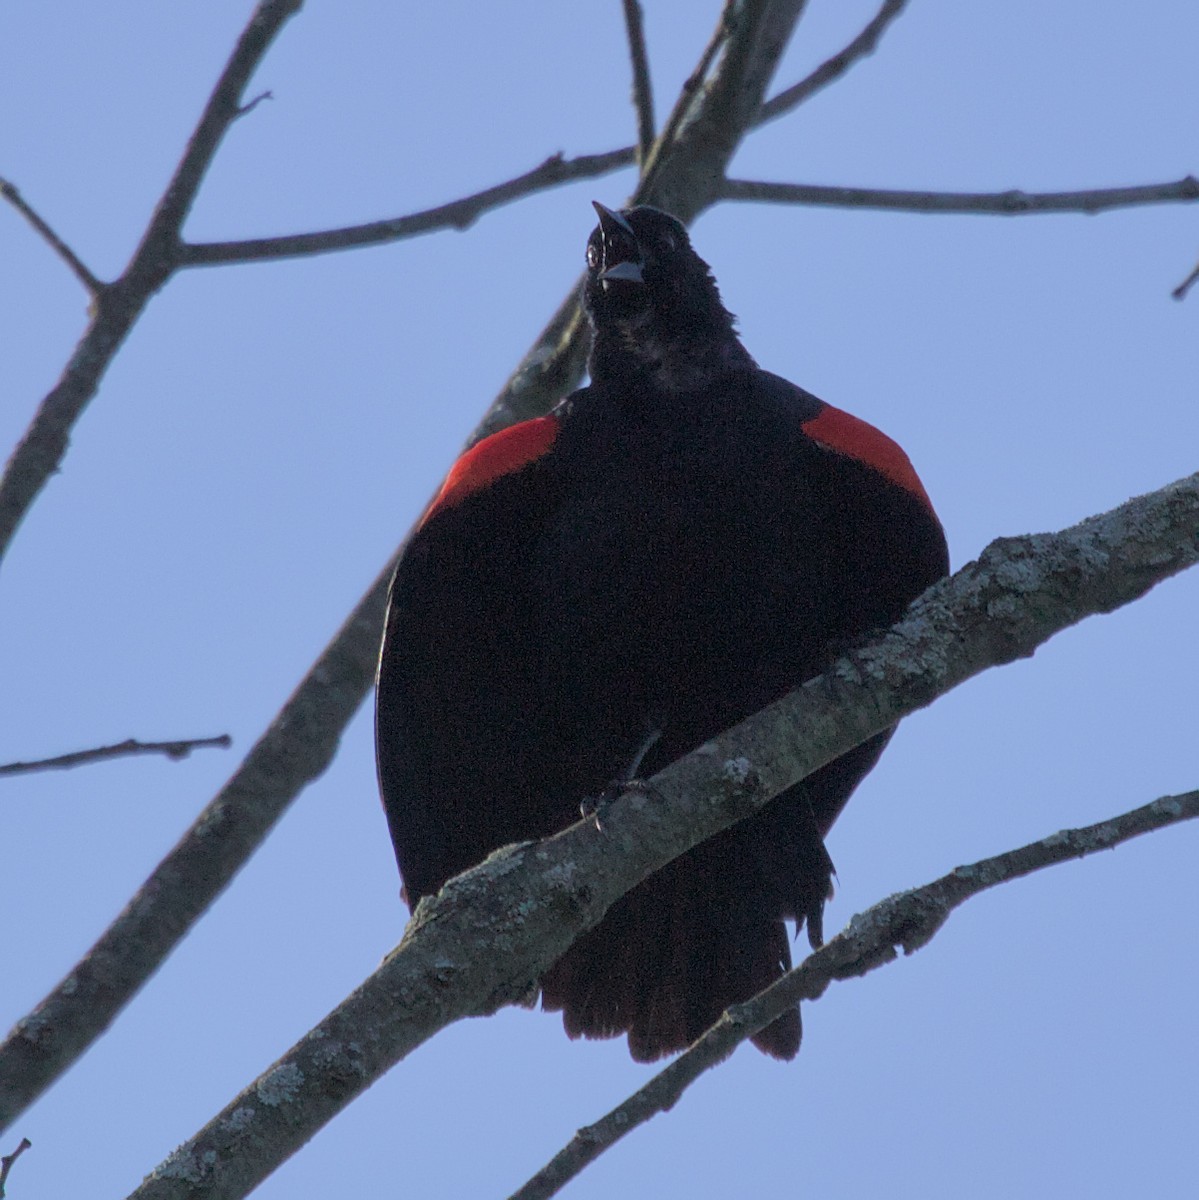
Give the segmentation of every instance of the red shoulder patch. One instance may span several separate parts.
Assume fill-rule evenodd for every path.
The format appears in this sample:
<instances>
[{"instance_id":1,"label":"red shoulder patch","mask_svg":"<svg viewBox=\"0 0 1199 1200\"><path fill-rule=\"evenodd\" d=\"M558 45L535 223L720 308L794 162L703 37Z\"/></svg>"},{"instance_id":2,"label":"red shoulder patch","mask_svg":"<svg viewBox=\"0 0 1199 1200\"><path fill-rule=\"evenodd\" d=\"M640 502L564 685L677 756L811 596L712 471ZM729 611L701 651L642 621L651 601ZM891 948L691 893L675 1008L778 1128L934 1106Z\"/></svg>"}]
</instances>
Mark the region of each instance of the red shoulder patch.
<instances>
[{"instance_id":1,"label":"red shoulder patch","mask_svg":"<svg viewBox=\"0 0 1199 1200\"><path fill-rule=\"evenodd\" d=\"M897 443L868 423L825 403L820 413L803 424L804 431L819 444L853 458L870 467L889 480L918 498L933 513L931 502L907 455Z\"/></svg>"},{"instance_id":2,"label":"red shoulder patch","mask_svg":"<svg viewBox=\"0 0 1199 1200\"><path fill-rule=\"evenodd\" d=\"M556 439L559 427L558 419L551 415L525 421L497 432L480 441L460 456L451 469L442 486L421 520L422 525L440 510L455 506L468 496L484 489L500 478L519 470L547 452Z\"/></svg>"}]
</instances>

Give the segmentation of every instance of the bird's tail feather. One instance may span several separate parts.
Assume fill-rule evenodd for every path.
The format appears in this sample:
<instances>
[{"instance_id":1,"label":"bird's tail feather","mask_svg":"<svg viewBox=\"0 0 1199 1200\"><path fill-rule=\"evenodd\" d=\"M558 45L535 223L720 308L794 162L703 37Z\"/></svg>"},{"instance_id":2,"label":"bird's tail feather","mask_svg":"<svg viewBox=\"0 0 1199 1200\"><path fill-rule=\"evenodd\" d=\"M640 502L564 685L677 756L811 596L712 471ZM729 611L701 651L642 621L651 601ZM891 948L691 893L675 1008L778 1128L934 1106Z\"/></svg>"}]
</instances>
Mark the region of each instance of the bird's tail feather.
<instances>
[{"instance_id":1,"label":"bird's tail feather","mask_svg":"<svg viewBox=\"0 0 1199 1200\"><path fill-rule=\"evenodd\" d=\"M566 1032L572 1037L605 1038L627 1033L632 1058L649 1062L686 1047L715 1022L729 1005L743 1003L790 968L790 950L785 922L730 898L728 888L713 889L703 858L694 851L664 868L616 903L599 926L587 933L542 978L542 1007L562 1013ZM801 1033L798 1007L755 1034L751 1040L763 1051L780 1059L792 1059L798 1051Z\"/></svg>"}]
</instances>

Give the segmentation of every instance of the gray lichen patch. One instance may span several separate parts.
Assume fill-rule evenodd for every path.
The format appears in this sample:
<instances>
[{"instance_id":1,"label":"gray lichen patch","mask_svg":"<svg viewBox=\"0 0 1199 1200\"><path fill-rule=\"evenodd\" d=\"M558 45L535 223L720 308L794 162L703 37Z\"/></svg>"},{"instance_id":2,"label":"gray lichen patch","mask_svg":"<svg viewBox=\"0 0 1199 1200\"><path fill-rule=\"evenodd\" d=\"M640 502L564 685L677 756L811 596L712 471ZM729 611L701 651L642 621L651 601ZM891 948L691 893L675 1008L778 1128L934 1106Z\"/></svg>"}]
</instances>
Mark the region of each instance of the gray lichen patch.
<instances>
[{"instance_id":1,"label":"gray lichen patch","mask_svg":"<svg viewBox=\"0 0 1199 1200\"><path fill-rule=\"evenodd\" d=\"M282 1063L271 1071L260 1080L256 1088L256 1093L261 1102L271 1108L294 1101L298 1096L304 1081L304 1075L301 1069L293 1063Z\"/></svg>"},{"instance_id":2,"label":"gray lichen patch","mask_svg":"<svg viewBox=\"0 0 1199 1200\"><path fill-rule=\"evenodd\" d=\"M257 1111L250 1105L239 1105L222 1123L222 1127L231 1133L240 1133L246 1130L252 1123Z\"/></svg>"}]
</instances>

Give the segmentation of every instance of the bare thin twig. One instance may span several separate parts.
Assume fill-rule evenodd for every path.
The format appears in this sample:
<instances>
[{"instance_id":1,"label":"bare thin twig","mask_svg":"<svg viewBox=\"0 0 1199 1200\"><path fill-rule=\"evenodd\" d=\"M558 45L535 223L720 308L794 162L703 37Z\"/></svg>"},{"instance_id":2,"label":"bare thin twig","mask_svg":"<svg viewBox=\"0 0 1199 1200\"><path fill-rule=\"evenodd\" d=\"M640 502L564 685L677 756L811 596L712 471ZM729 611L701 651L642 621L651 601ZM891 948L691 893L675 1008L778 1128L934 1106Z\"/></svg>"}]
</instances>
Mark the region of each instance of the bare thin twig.
<instances>
[{"instance_id":1,"label":"bare thin twig","mask_svg":"<svg viewBox=\"0 0 1199 1200\"><path fill-rule=\"evenodd\" d=\"M174 760L186 758L195 749L212 747L227 748L233 743L228 733L213 737L156 742L142 742L135 739L127 739L120 743L66 754L46 759L27 762L16 762L0 765L0 777L74 767L114 758L147 754L162 754Z\"/></svg>"},{"instance_id":2,"label":"bare thin twig","mask_svg":"<svg viewBox=\"0 0 1199 1200\"><path fill-rule=\"evenodd\" d=\"M23 1137L17 1147L11 1154L0 1157L0 1200L4 1200L6 1183L10 1172L17 1159L27 1150L31 1148L32 1144L28 1138Z\"/></svg>"},{"instance_id":3,"label":"bare thin twig","mask_svg":"<svg viewBox=\"0 0 1199 1200\"><path fill-rule=\"evenodd\" d=\"M842 932L769 988L729 1010L685 1052L597 1122L578 1130L570 1142L508 1200L547 1200L628 1133L657 1114L669 1111L696 1079L728 1057L745 1040L803 1000L818 1000L831 982L864 975L896 958L896 945L910 955L929 943L957 906L988 889L1048 867L1110 849L1130 839L1199 816L1199 790L1177 796L1169 796L1091 826L1058 832L1032 844L959 868L922 887L891 896L853 918Z\"/></svg>"},{"instance_id":4,"label":"bare thin twig","mask_svg":"<svg viewBox=\"0 0 1199 1200\"><path fill-rule=\"evenodd\" d=\"M237 115L240 118L248 115L264 101L269 101L274 99L273 92L268 89L258 94L248 101L238 106Z\"/></svg>"},{"instance_id":5,"label":"bare thin twig","mask_svg":"<svg viewBox=\"0 0 1199 1200\"><path fill-rule=\"evenodd\" d=\"M789 112L847 72L856 62L873 53L884 32L906 7L908 0L885 0L878 12L856 37L837 54L829 58L808 76L763 104L755 120L755 125L763 124Z\"/></svg>"},{"instance_id":6,"label":"bare thin twig","mask_svg":"<svg viewBox=\"0 0 1199 1200\"><path fill-rule=\"evenodd\" d=\"M674 857L760 808L775 794L984 669L1030 655L1036 646L1089 613L1110 611L1143 595L1155 583L1199 561L1199 480L1199 473L1058 533L999 539L975 562L927 592L895 627L797 690L647 780L654 798L636 794L613 801L600 836L588 819L548 839L506 847L420 903L399 946L369 979L147 1178L130 1200L238 1200L391 1066L449 1023L522 1001L546 968L622 894ZM288 1096L284 1104L261 1104L263 1093Z\"/></svg>"},{"instance_id":7,"label":"bare thin twig","mask_svg":"<svg viewBox=\"0 0 1199 1200\"><path fill-rule=\"evenodd\" d=\"M10 544L18 526L49 478L58 470L67 449L69 433L95 393L106 370L151 297L166 283L178 265L179 232L213 157L229 127L238 116L240 98L249 79L286 20L298 10L303 0L261 0L243 31L207 103L183 155L126 270L117 281L99 286L88 326L55 387L44 398L32 422L10 458L0 479L0 559Z\"/></svg>"},{"instance_id":8,"label":"bare thin twig","mask_svg":"<svg viewBox=\"0 0 1199 1200\"><path fill-rule=\"evenodd\" d=\"M655 137L655 125L651 78L644 32L642 7L639 0L622 0L632 71L632 96L637 118L638 143L637 148L637 163L642 167L646 162Z\"/></svg>"},{"instance_id":9,"label":"bare thin twig","mask_svg":"<svg viewBox=\"0 0 1199 1200\"><path fill-rule=\"evenodd\" d=\"M953 193L846 187L725 179L720 188L721 199L828 207L861 208L928 213L988 214L1010 216L1038 213L1082 212L1090 214L1121 207L1177 202L1188 203L1199 200L1199 180L1189 175L1175 182L1066 192L1034 193L1016 189L997 193Z\"/></svg>"},{"instance_id":10,"label":"bare thin twig","mask_svg":"<svg viewBox=\"0 0 1199 1200\"><path fill-rule=\"evenodd\" d=\"M183 243L179 252L181 267L207 266L303 256L387 243L446 228L468 229L484 212L568 181L596 177L632 164L635 157L634 147L627 147L613 151L567 159L559 153L549 157L535 168L519 176L457 200L408 215L331 230L231 242Z\"/></svg>"},{"instance_id":11,"label":"bare thin twig","mask_svg":"<svg viewBox=\"0 0 1199 1200\"><path fill-rule=\"evenodd\" d=\"M1173 298L1180 301L1184 299L1191 288L1199 279L1199 263L1183 282L1174 289L1171 294Z\"/></svg>"},{"instance_id":12,"label":"bare thin twig","mask_svg":"<svg viewBox=\"0 0 1199 1200\"><path fill-rule=\"evenodd\" d=\"M22 196L18 188L9 180L0 178L0 194L14 206L66 264L88 292L95 297L104 286L68 245Z\"/></svg>"}]
</instances>

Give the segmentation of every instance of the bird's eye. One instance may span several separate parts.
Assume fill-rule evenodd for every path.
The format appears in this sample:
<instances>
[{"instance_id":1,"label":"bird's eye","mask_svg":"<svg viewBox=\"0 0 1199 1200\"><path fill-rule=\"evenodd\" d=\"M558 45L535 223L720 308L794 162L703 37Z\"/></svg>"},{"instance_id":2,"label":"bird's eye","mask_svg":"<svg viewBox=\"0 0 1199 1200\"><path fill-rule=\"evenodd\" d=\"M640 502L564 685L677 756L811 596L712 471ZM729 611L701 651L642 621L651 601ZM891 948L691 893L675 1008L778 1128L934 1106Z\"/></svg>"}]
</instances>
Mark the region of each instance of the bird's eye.
<instances>
[{"instance_id":1,"label":"bird's eye","mask_svg":"<svg viewBox=\"0 0 1199 1200\"><path fill-rule=\"evenodd\" d=\"M593 271L598 269L600 264L600 254L598 246L594 243L589 243L586 250L586 259L589 269Z\"/></svg>"},{"instance_id":2,"label":"bird's eye","mask_svg":"<svg viewBox=\"0 0 1199 1200\"><path fill-rule=\"evenodd\" d=\"M663 249L668 252L673 252L676 248L677 244L674 235L668 231L664 231L661 235L661 244Z\"/></svg>"}]
</instances>

